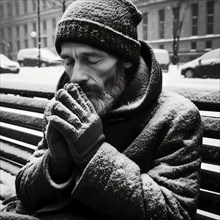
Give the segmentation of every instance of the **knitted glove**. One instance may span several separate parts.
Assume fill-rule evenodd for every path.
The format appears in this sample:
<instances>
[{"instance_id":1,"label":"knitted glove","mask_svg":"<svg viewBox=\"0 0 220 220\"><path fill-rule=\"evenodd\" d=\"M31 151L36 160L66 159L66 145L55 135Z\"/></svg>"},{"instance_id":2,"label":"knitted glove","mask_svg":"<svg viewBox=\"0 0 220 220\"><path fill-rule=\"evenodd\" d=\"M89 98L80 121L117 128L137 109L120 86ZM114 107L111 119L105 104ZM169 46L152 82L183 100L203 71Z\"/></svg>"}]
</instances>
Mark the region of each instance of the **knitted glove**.
<instances>
[{"instance_id":1,"label":"knitted glove","mask_svg":"<svg viewBox=\"0 0 220 220\"><path fill-rule=\"evenodd\" d=\"M89 100L77 84L70 84L65 88L67 90L61 89L57 92L55 96L56 100L53 104L51 111L52 115L50 118L50 124L58 130L63 136L69 148L72 159L76 165L80 168L84 168L89 161L103 142L104 138L102 124L101 120L90 101Z\"/></svg>"},{"instance_id":2,"label":"knitted glove","mask_svg":"<svg viewBox=\"0 0 220 220\"><path fill-rule=\"evenodd\" d=\"M69 177L72 165L72 161L68 147L66 142L63 136L53 125L50 120L51 112L51 107L53 106L54 100L51 100L47 107L45 115L48 122L45 133L45 137L50 151L50 158L51 156L50 166L51 176L57 181L63 181L68 177Z\"/></svg>"}]
</instances>

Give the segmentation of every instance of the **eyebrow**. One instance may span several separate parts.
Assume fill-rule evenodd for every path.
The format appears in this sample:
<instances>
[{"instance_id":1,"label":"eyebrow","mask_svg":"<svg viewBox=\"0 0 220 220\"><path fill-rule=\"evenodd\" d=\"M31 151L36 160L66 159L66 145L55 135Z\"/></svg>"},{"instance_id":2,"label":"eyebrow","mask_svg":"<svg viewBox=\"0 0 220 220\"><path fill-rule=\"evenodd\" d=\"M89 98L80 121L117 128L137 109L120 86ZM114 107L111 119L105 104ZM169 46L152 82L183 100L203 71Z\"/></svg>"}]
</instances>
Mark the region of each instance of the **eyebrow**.
<instances>
[{"instance_id":1,"label":"eyebrow","mask_svg":"<svg viewBox=\"0 0 220 220\"><path fill-rule=\"evenodd\" d=\"M103 52L95 49L94 49L90 51L81 52L80 55L83 56L90 56L103 57L104 54L102 53ZM62 53L61 51L60 57L63 59L67 58L71 58L71 56L65 53ZM77 53L76 56L77 57L78 57Z\"/></svg>"}]
</instances>

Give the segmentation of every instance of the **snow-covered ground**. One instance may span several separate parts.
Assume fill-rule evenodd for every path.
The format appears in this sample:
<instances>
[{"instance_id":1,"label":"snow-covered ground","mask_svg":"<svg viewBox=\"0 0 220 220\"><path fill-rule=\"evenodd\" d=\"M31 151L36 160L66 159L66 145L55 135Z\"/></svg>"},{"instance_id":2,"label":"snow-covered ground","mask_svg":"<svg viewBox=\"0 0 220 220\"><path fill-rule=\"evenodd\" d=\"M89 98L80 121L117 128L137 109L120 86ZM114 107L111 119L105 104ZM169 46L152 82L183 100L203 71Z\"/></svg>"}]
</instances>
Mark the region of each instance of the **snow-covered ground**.
<instances>
[{"instance_id":1,"label":"snow-covered ground","mask_svg":"<svg viewBox=\"0 0 220 220\"><path fill-rule=\"evenodd\" d=\"M49 84L50 86L52 85L55 87L58 81L58 80L62 73L64 69L63 66L53 66L51 67L40 67L42 68L34 67L21 67L19 74L0 74L0 83L2 83L3 84L12 82L13 84L15 83L19 83L17 84L24 82L22 83L41 84Z\"/></svg>"},{"instance_id":2,"label":"snow-covered ground","mask_svg":"<svg viewBox=\"0 0 220 220\"><path fill-rule=\"evenodd\" d=\"M163 73L163 85L166 87L180 87L196 89L207 90L215 90L220 91L220 79L212 79L206 78L208 79L198 78L186 78L180 74L181 69L181 65L180 67L178 67L175 65L170 65L168 73Z\"/></svg>"},{"instance_id":3,"label":"snow-covered ground","mask_svg":"<svg viewBox=\"0 0 220 220\"><path fill-rule=\"evenodd\" d=\"M44 67L40 68L36 67L22 67L19 74L1 74L0 77L1 82L28 82L39 84L48 84L53 85L55 86L58 80L64 69L62 66L56 66L54 67ZM195 89L212 90L219 90L220 92L220 79L201 79L197 78L187 79L183 77L180 73L180 66L179 68L175 65L170 65L169 72L167 73L163 73L163 85L166 87L183 87Z\"/></svg>"}]
</instances>

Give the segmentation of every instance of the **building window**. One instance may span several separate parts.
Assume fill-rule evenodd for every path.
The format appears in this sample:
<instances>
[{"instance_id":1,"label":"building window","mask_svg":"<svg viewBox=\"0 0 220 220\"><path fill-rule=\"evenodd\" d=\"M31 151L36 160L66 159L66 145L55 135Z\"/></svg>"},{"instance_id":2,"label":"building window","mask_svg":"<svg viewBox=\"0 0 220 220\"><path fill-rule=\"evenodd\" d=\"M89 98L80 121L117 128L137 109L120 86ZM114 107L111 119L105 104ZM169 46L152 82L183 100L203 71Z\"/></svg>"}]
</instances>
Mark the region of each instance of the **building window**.
<instances>
[{"instance_id":1,"label":"building window","mask_svg":"<svg viewBox=\"0 0 220 220\"><path fill-rule=\"evenodd\" d=\"M159 49L164 49L164 45L159 45Z\"/></svg>"},{"instance_id":2,"label":"building window","mask_svg":"<svg viewBox=\"0 0 220 220\"><path fill-rule=\"evenodd\" d=\"M47 28L47 24L46 20L43 20L43 32L46 33Z\"/></svg>"},{"instance_id":3,"label":"building window","mask_svg":"<svg viewBox=\"0 0 220 220\"><path fill-rule=\"evenodd\" d=\"M20 30L19 26L16 26L16 38L18 38L19 40L20 36Z\"/></svg>"},{"instance_id":4,"label":"building window","mask_svg":"<svg viewBox=\"0 0 220 220\"><path fill-rule=\"evenodd\" d=\"M12 38L12 27L8 27L8 40L11 40Z\"/></svg>"},{"instance_id":5,"label":"building window","mask_svg":"<svg viewBox=\"0 0 220 220\"><path fill-rule=\"evenodd\" d=\"M27 0L23 0L24 8L24 13L27 14Z\"/></svg>"},{"instance_id":6,"label":"building window","mask_svg":"<svg viewBox=\"0 0 220 220\"><path fill-rule=\"evenodd\" d=\"M35 13L36 10L36 0L32 0L32 8Z\"/></svg>"},{"instance_id":7,"label":"building window","mask_svg":"<svg viewBox=\"0 0 220 220\"><path fill-rule=\"evenodd\" d=\"M26 23L24 26L24 34L25 36L23 37L27 37L28 35L28 27Z\"/></svg>"},{"instance_id":8,"label":"building window","mask_svg":"<svg viewBox=\"0 0 220 220\"><path fill-rule=\"evenodd\" d=\"M3 7L4 6L0 5L0 18L3 18L4 16L3 11Z\"/></svg>"},{"instance_id":9,"label":"building window","mask_svg":"<svg viewBox=\"0 0 220 220\"><path fill-rule=\"evenodd\" d=\"M52 26L54 30L56 27L56 18L53 18L52 21Z\"/></svg>"},{"instance_id":10,"label":"building window","mask_svg":"<svg viewBox=\"0 0 220 220\"><path fill-rule=\"evenodd\" d=\"M208 1L207 4L207 34L213 34L213 30L214 16L214 1Z\"/></svg>"},{"instance_id":11,"label":"building window","mask_svg":"<svg viewBox=\"0 0 220 220\"><path fill-rule=\"evenodd\" d=\"M15 13L17 17L19 14L19 1L17 0L15 2Z\"/></svg>"},{"instance_id":12,"label":"building window","mask_svg":"<svg viewBox=\"0 0 220 220\"><path fill-rule=\"evenodd\" d=\"M144 13L143 16L143 37L146 41L148 38L148 13Z\"/></svg>"},{"instance_id":13,"label":"building window","mask_svg":"<svg viewBox=\"0 0 220 220\"><path fill-rule=\"evenodd\" d=\"M2 42L4 41L4 30L2 29L0 29L0 38ZM4 55L4 44L5 43L0 43L1 47L1 51Z\"/></svg>"},{"instance_id":14,"label":"building window","mask_svg":"<svg viewBox=\"0 0 220 220\"><path fill-rule=\"evenodd\" d=\"M36 22L33 22L32 25L32 30L35 31L36 31Z\"/></svg>"},{"instance_id":15,"label":"building window","mask_svg":"<svg viewBox=\"0 0 220 220\"><path fill-rule=\"evenodd\" d=\"M42 0L43 5L43 9L46 9L47 5L46 0Z\"/></svg>"},{"instance_id":16,"label":"building window","mask_svg":"<svg viewBox=\"0 0 220 220\"><path fill-rule=\"evenodd\" d=\"M24 24L23 28L24 26L24 47L27 48L28 48L28 25L26 24Z\"/></svg>"},{"instance_id":17,"label":"building window","mask_svg":"<svg viewBox=\"0 0 220 220\"><path fill-rule=\"evenodd\" d=\"M33 43L34 47L37 47L37 39L35 38L33 38Z\"/></svg>"},{"instance_id":18,"label":"building window","mask_svg":"<svg viewBox=\"0 0 220 220\"><path fill-rule=\"evenodd\" d=\"M191 42L191 50L196 50L197 49L197 45L196 42Z\"/></svg>"},{"instance_id":19,"label":"building window","mask_svg":"<svg viewBox=\"0 0 220 220\"><path fill-rule=\"evenodd\" d=\"M3 29L0 29L0 39L4 39L4 33Z\"/></svg>"},{"instance_id":20,"label":"building window","mask_svg":"<svg viewBox=\"0 0 220 220\"><path fill-rule=\"evenodd\" d=\"M196 4L192 4L191 8L192 12L192 35L194 36L198 34L198 3L194 3Z\"/></svg>"},{"instance_id":21,"label":"building window","mask_svg":"<svg viewBox=\"0 0 220 220\"><path fill-rule=\"evenodd\" d=\"M10 1L8 4L7 2L7 13L8 17L12 17L12 6Z\"/></svg>"},{"instance_id":22,"label":"building window","mask_svg":"<svg viewBox=\"0 0 220 220\"><path fill-rule=\"evenodd\" d=\"M206 41L206 48L207 50L211 50L212 48L212 42L213 41L210 40Z\"/></svg>"},{"instance_id":23,"label":"building window","mask_svg":"<svg viewBox=\"0 0 220 220\"><path fill-rule=\"evenodd\" d=\"M32 31L35 32L37 31L36 24L36 22L32 22ZM37 36L32 38L33 42L33 46L36 47L37 47Z\"/></svg>"},{"instance_id":24,"label":"building window","mask_svg":"<svg viewBox=\"0 0 220 220\"><path fill-rule=\"evenodd\" d=\"M1 44L1 48L2 54L5 54L5 44Z\"/></svg>"},{"instance_id":25,"label":"building window","mask_svg":"<svg viewBox=\"0 0 220 220\"><path fill-rule=\"evenodd\" d=\"M17 50L20 50L20 40L17 40L16 42Z\"/></svg>"},{"instance_id":26,"label":"building window","mask_svg":"<svg viewBox=\"0 0 220 220\"><path fill-rule=\"evenodd\" d=\"M9 50L9 54L11 50L12 52L13 50L13 45L11 41L9 43L8 41Z\"/></svg>"},{"instance_id":27,"label":"building window","mask_svg":"<svg viewBox=\"0 0 220 220\"><path fill-rule=\"evenodd\" d=\"M24 47L27 48L28 48L28 39L25 39L24 42Z\"/></svg>"},{"instance_id":28,"label":"building window","mask_svg":"<svg viewBox=\"0 0 220 220\"><path fill-rule=\"evenodd\" d=\"M43 43L43 47L47 47L47 37L43 37L42 39Z\"/></svg>"},{"instance_id":29,"label":"building window","mask_svg":"<svg viewBox=\"0 0 220 220\"><path fill-rule=\"evenodd\" d=\"M159 10L159 38L162 39L164 38L164 21L165 15L164 14L164 10L162 9L163 10Z\"/></svg>"}]
</instances>

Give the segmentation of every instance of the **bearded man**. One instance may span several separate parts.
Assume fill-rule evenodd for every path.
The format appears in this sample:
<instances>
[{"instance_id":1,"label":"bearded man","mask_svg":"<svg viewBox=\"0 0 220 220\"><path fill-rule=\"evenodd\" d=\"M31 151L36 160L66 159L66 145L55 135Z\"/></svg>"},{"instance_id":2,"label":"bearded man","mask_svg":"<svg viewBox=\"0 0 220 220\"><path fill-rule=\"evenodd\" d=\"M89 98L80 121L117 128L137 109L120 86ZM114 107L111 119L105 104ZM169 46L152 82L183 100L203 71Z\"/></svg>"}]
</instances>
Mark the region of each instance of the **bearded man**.
<instances>
[{"instance_id":1,"label":"bearded man","mask_svg":"<svg viewBox=\"0 0 220 220\"><path fill-rule=\"evenodd\" d=\"M199 191L201 154L202 129L200 116L196 107L189 101L178 95L162 89L162 74L151 48L147 43L137 39L137 26L142 18L141 14L129 0L76 0L68 8L59 22L57 27L55 47L58 53L64 61L65 71L59 81L54 99L50 101L45 111L46 126L44 136L37 149L26 165L22 168L17 177L16 184L17 195L26 211L25 215L37 219L96 219L145 220L182 219L187 220L194 219L196 211Z\"/></svg>"}]
</instances>

